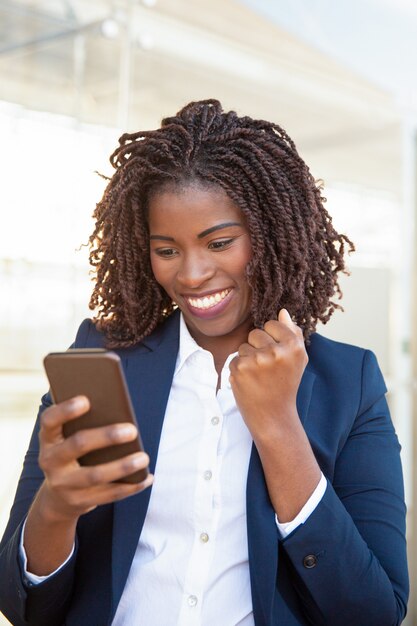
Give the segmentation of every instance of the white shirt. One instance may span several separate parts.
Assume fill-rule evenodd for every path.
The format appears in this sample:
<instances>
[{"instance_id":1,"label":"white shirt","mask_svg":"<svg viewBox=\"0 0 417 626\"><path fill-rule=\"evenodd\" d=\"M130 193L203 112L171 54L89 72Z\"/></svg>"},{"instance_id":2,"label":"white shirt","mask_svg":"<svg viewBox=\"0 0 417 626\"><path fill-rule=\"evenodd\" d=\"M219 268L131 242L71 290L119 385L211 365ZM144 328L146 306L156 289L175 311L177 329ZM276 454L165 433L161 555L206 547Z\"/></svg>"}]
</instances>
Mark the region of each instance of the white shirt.
<instances>
[{"instance_id":1,"label":"white shirt","mask_svg":"<svg viewBox=\"0 0 417 626\"><path fill-rule=\"evenodd\" d=\"M238 410L229 382L229 363L235 355L229 355L221 373L221 387L216 395L217 377L212 354L198 346L191 336L181 315L179 351L163 426L149 507L129 574L112 626L133 626L139 623L163 626L254 626L250 585L246 521L246 480L253 439ZM326 481L322 475L320 483L298 516L291 523L277 524L281 535L286 536L307 519L325 493ZM27 573L28 579L34 584L45 579ZM25 565L25 556L22 546L22 557Z\"/></svg>"}]
</instances>

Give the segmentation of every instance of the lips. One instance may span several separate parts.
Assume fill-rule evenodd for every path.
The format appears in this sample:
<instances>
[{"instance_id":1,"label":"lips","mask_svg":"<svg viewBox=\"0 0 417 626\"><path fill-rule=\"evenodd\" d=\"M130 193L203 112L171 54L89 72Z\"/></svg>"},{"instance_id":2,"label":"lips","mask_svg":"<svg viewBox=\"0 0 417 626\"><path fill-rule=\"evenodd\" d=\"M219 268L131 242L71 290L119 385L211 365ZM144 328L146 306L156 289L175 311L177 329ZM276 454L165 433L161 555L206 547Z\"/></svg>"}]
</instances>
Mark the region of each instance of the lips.
<instances>
[{"instance_id":1,"label":"lips","mask_svg":"<svg viewBox=\"0 0 417 626\"><path fill-rule=\"evenodd\" d=\"M199 297L184 296L185 303L192 314L198 317L207 319L215 316L222 312L227 305L232 295L233 290L232 287L208 294L202 295Z\"/></svg>"}]
</instances>

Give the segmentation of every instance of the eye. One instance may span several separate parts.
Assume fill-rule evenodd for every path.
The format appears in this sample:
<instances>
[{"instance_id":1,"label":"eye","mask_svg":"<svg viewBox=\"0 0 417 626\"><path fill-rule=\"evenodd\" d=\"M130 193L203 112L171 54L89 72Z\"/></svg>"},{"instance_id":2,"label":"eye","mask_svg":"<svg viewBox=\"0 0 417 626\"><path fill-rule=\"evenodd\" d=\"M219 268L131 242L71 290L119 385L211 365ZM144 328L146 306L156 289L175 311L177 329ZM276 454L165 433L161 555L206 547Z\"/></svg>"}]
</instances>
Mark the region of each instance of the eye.
<instances>
[{"instance_id":1,"label":"eye","mask_svg":"<svg viewBox=\"0 0 417 626\"><path fill-rule=\"evenodd\" d=\"M166 258L170 258L176 256L177 252L178 251L172 248L156 248L158 249L154 249L154 253L161 257Z\"/></svg>"},{"instance_id":2,"label":"eye","mask_svg":"<svg viewBox=\"0 0 417 626\"><path fill-rule=\"evenodd\" d=\"M225 239L213 241L208 244L208 248L212 250L219 251L224 249L228 247L234 240L233 238L228 238L230 239Z\"/></svg>"}]
</instances>

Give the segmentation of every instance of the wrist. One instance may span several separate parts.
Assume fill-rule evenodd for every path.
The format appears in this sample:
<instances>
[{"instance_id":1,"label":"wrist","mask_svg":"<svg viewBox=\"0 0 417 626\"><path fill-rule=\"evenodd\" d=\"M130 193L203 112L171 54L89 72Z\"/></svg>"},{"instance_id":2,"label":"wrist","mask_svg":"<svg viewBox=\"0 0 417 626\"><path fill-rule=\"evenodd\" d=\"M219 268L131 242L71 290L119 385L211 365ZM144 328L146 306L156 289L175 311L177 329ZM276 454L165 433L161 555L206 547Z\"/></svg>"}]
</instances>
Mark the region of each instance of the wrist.
<instances>
[{"instance_id":1,"label":"wrist","mask_svg":"<svg viewBox=\"0 0 417 626\"><path fill-rule=\"evenodd\" d=\"M35 517L44 525L51 526L58 526L75 527L81 514L73 510L69 507L49 489L45 481L40 488L32 505L28 516Z\"/></svg>"},{"instance_id":2,"label":"wrist","mask_svg":"<svg viewBox=\"0 0 417 626\"><path fill-rule=\"evenodd\" d=\"M263 416L262 419L256 419L252 420L252 424L251 433L256 445L271 447L282 445L288 445L288 441L302 440L306 437L305 432L300 420L296 407L295 406L280 407L279 412L275 412L267 417Z\"/></svg>"},{"instance_id":3,"label":"wrist","mask_svg":"<svg viewBox=\"0 0 417 626\"><path fill-rule=\"evenodd\" d=\"M290 425L279 423L270 428L265 428L254 440L257 449L264 469L273 473L277 482L281 483L283 489L292 484L294 477L301 476L304 489L313 491L321 478L321 470L310 444L306 433L297 414L297 420L293 421Z\"/></svg>"},{"instance_id":4,"label":"wrist","mask_svg":"<svg viewBox=\"0 0 417 626\"><path fill-rule=\"evenodd\" d=\"M75 541L76 529L76 521L58 521L48 514L44 516L41 509L38 510L35 504L28 514L22 539L22 545L26 558L26 564L25 569L33 575L42 577L49 576L62 566L67 559L71 556Z\"/></svg>"},{"instance_id":5,"label":"wrist","mask_svg":"<svg viewBox=\"0 0 417 626\"><path fill-rule=\"evenodd\" d=\"M296 517L318 486L321 476L321 470L306 436L304 441L287 441L287 444L279 447L270 443L262 445L256 444L263 468L270 497L275 511L280 522L285 523L292 521Z\"/></svg>"}]
</instances>

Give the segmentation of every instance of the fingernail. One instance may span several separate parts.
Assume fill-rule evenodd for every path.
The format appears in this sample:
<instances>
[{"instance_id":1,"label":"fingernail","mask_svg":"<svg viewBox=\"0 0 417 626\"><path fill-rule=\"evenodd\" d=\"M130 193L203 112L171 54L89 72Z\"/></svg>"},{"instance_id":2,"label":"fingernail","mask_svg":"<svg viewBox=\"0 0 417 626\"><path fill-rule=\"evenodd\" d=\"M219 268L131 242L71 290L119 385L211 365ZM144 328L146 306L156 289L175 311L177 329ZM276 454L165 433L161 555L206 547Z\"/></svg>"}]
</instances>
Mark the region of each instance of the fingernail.
<instances>
[{"instance_id":1,"label":"fingernail","mask_svg":"<svg viewBox=\"0 0 417 626\"><path fill-rule=\"evenodd\" d=\"M141 466L142 468L144 461L144 456L142 453L138 453L138 454L131 458L130 462L131 466L136 467L134 468Z\"/></svg>"},{"instance_id":2,"label":"fingernail","mask_svg":"<svg viewBox=\"0 0 417 626\"><path fill-rule=\"evenodd\" d=\"M89 401L87 397L85 396L78 396L74 398L73 397L72 402L73 407L75 410L79 410L88 409L89 407Z\"/></svg>"},{"instance_id":3,"label":"fingernail","mask_svg":"<svg viewBox=\"0 0 417 626\"><path fill-rule=\"evenodd\" d=\"M115 430L115 433L118 438L127 438L132 437L137 434L136 433L136 428L132 425L125 425L121 426L117 426Z\"/></svg>"}]
</instances>

